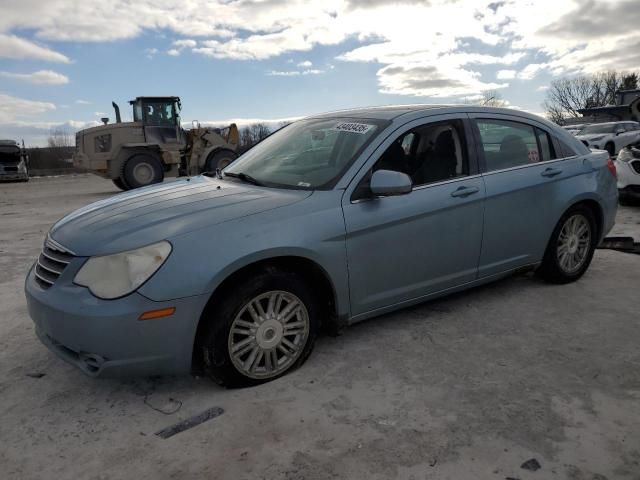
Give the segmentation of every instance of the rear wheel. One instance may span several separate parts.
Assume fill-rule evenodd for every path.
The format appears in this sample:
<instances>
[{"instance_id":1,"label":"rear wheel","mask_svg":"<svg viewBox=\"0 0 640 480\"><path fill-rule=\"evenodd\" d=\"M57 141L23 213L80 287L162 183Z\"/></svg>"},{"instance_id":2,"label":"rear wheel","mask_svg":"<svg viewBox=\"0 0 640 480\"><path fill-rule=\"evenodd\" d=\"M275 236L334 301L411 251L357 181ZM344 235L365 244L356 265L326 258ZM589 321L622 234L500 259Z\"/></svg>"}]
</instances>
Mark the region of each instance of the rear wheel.
<instances>
[{"instance_id":1,"label":"rear wheel","mask_svg":"<svg viewBox=\"0 0 640 480\"><path fill-rule=\"evenodd\" d=\"M205 371L211 379L222 385L233 388L254 385L273 380L300 366L312 352L317 330L317 308L312 292L298 275L272 269L252 277L222 300L202 321L209 321L201 346Z\"/></svg>"},{"instance_id":2,"label":"rear wheel","mask_svg":"<svg viewBox=\"0 0 640 480\"><path fill-rule=\"evenodd\" d=\"M153 184L162 182L164 178L164 173L161 162L156 157L146 154L136 154L126 161L122 174L122 178L124 185L130 188L137 188Z\"/></svg>"},{"instance_id":3,"label":"rear wheel","mask_svg":"<svg viewBox=\"0 0 640 480\"><path fill-rule=\"evenodd\" d=\"M237 154L232 151L224 150L222 151L216 152L209 155L206 162L205 167L205 171L210 172L214 172L218 169L222 170L238 158Z\"/></svg>"},{"instance_id":4,"label":"rear wheel","mask_svg":"<svg viewBox=\"0 0 640 480\"><path fill-rule=\"evenodd\" d=\"M124 183L122 179L123 178L118 177L118 178L112 180L115 186L124 191L128 190L128 188Z\"/></svg>"},{"instance_id":5,"label":"rear wheel","mask_svg":"<svg viewBox=\"0 0 640 480\"><path fill-rule=\"evenodd\" d=\"M593 256L597 242L597 230L595 218L592 211L584 206L577 206L568 210L559 221L551 237L541 265L536 273L548 282L561 284L575 281L583 275L589 266Z\"/></svg>"}]
</instances>

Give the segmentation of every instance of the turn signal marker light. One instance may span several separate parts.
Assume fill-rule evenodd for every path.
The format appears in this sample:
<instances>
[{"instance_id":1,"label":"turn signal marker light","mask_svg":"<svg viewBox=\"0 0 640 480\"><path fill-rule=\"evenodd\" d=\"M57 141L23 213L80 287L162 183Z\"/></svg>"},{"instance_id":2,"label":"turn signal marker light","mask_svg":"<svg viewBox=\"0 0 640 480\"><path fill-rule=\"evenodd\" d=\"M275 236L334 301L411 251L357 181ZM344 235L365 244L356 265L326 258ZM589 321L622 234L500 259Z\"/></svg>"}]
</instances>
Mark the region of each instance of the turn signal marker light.
<instances>
[{"instance_id":1,"label":"turn signal marker light","mask_svg":"<svg viewBox=\"0 0 640 480\"><path fill-rule=\"evenodd\" d=\"M175 306L166 308L155 310L145 312L140 315L139 320L147 320L160 318L170 316L174 314L176 310Z\"/></svg>"}]
</instances>

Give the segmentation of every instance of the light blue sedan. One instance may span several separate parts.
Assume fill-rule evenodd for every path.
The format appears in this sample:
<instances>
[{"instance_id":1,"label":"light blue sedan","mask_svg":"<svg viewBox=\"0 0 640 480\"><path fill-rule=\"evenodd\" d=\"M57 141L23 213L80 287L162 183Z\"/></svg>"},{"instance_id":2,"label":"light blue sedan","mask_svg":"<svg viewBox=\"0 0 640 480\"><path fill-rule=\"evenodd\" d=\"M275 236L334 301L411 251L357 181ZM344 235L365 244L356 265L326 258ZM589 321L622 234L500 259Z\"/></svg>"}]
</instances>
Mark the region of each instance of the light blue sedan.
<instances>
[{"instance_id":1,"label":"light blue sedan","mask_svg":"<svg viewBox=\"0 0 640 480\"><path fill-rule=\"evenodd\" d=\"M25 289L29 311L43 344L90 375L178 373L201 370L226 387L252 385L276 378L305 362L322 325L333 329L528 269L554 284L575 281L587 270L597 244L613 225L617 206L616 169L606 152L593 152L564 130L537 116L511 110L465 106L394 106L344 111L310 117L280 129L221 172L143 188L88 205L56 222L47 236L42 253L27 276Z\"/></svg>"}]
</instances>

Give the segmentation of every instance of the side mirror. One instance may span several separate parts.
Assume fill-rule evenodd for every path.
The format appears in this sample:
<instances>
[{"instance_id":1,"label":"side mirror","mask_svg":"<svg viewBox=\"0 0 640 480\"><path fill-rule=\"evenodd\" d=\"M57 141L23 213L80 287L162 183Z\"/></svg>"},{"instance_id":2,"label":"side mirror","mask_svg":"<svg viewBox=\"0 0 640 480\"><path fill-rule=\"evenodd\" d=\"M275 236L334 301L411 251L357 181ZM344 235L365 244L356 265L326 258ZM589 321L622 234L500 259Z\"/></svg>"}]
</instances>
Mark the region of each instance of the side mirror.
<instances>
[{"instance_id":1,"label":"side mirror","mask_svg":"<svg viewBox=\"0 0 640 480\"><path fill-rule=\"evenodd\" d=\"M410 177L406 174L401 172L386 170L378 170L371 175L370 186L371 193L375 196L393 196L406 194L412 192L412 182Z\"/></svg>"}]
</instances>

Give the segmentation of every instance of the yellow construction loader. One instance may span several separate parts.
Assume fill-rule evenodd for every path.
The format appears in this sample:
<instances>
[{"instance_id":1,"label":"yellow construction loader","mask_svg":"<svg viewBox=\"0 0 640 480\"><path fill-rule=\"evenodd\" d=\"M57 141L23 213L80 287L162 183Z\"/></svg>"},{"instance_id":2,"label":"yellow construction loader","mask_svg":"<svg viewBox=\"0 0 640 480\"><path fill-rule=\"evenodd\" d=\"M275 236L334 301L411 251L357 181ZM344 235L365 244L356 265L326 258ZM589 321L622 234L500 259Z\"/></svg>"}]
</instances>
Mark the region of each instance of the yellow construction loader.
<instances>
[{"instance_id":1,"label":"yellow construction loader","mask_svg":"<svg viewBox=\"0 0 640 480\"><path fill-rule=\"evenodd\" d=\"M76 148L73 158L75 166L112 180L122 191L162 182L165 176L193 175L205 172L214 172L225 167L237 158L238 130L234 123L222 129L200 126L196 122L190 130L183 129L180 120L181 103L179 97L138 97L129 102L133 108L133 122L122 122L118 105L112 102L115 112L116 123L109 123L109 118L102 118L103 125L79 131L76 135Z\"/></svg>"}]
</instances>

